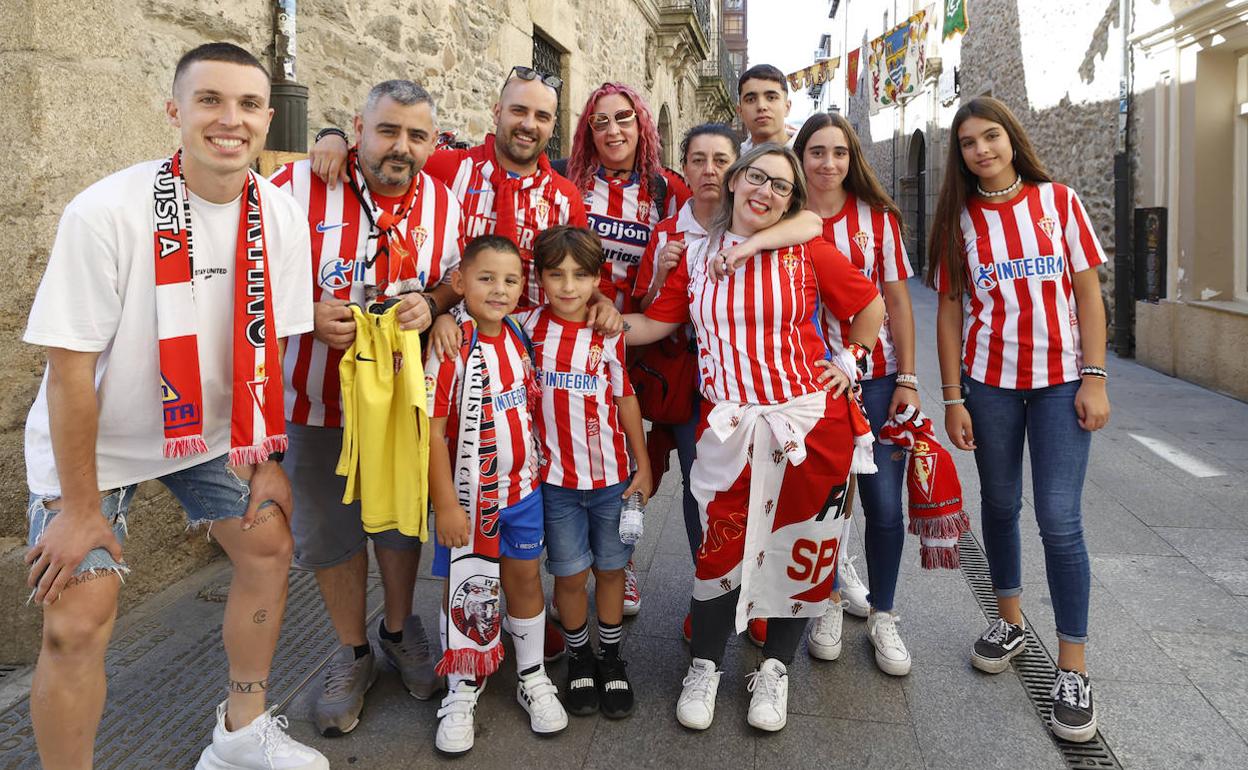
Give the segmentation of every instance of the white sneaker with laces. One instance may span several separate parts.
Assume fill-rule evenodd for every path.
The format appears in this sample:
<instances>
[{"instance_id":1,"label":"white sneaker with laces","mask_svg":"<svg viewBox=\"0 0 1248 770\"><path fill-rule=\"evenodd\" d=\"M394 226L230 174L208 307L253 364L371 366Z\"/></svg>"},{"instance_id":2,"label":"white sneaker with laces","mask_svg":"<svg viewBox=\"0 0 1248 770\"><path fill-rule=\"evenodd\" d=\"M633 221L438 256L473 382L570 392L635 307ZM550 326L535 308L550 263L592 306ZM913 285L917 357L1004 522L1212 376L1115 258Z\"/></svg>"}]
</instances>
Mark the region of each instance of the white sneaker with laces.
<instances>
[{"instance_id":1,"label":"white sneaker with laces","mask_svg":"<svg viewBox=\"0 0 1248 770\"><path fill-rule=\"evenodd\" d=\"M693 658L683 682L683 689L677 704L677 719L681 725L694 730L704 730L710 727L714 717L716 696L721 674L713 661L700 658Z\"/></svg>"},{"instance_id":2,"label":"white sneaker with laces","mask_svg":"<svg viewBox=\"0 0 1248 770\"><path fill-rule=\"evenodd\" d=\"M832 661L838 658L842 649L842 638L843 616L847 601L843 599L839 602L829 602L827 611L810 626L807 637L807 648L811 656L821 660Z\"/></svg>"},{"instance_id":3,"label":"white sneaker with laces","mask_svg":"<svg viewBox=\"0 0 1248 770\"><path fill-rule=\"evenodd\" d=\"M641 600L637 578L633 562L630 560L627 564L624 571L625 580L623 614L626 616L633 616L639 614L641 607Z\"/></svg>"},{"instance_id":4,"label":"white sneaker with laces","mask_svg":"<svg viewBox=\"0 0 1248 770\"><path fill-rule=\"evenodd\" d=\"M885 673L895 676L906 676L911 670L911 657L901 638L897 629L898 615L894 613L877 611L869 615L867 621L868 636L874 648L877 666Z\"/></svg>"},{"instance_id":5,"label":"white sneaker with laces","mask_svg":"<svg viewBox=\"0 0 1248 770\"><path fill-rule=\"evenodd\" d=\"M557 689L542 666L528 674L520 676L517 685L517 699L529 715L531 728L536 734L551 734L564 730L568 724L568 716L557 696Z\"/></svg>"},{"instance_id":6,"label":"white sneaker with laces","mask_svg":"<svg viewBox=\"0 0 1248 770\"><path fill-rule=\"evenodd\" d=\"M870 605L868 601L868 589L859 576L853 563L857 556L846 558L840 565L838 571L838 581L840 594L847 603L846 611L850 614L860 618L866 618L870 610Z\"/></svg>"},{"instance_id":7,"label":"white sneaker with laces","mask_svg":"<svg viewBox=\"0 0 1248 770\"><path fill-rule=\"evenodd\" d=\"M230 732L225 725L227 702L222 702L217 708L217 717L211 744L202 751L196 770L303 770L329 770L329 762L321 753L290 738L286 733L288 722L286 716L273 716L271 711L266 711L248 725Z\"/></svg>"},{"instance_id":8,"label":"white sneaker with laces","mask_svg":"<svg viewBox=\"0 0 1248 770\"><path fill-rule=\"evenodd\" d=\"M461 755L473 749L475 736L474 715L476 706L484 685L471 684L466 680L459 680L453 684L444 697L437 713L439 720L435 738L435 747L439 752L449 755Z\"/></svg>"},{"instance_id":9,"label":"white sneaker with laces","mask_svg":"<svg viewBox=\"0 0 1248 770\"><path fill-rule=\"evenodd\" d=\"M787 722L787 710L788 680L786 667L779 660L768 658L762 662L758 670L748 676L748 690L753 694L746 719L751 726L766 731L778 731L784 728Z\"/></svg>"}]
</instances>

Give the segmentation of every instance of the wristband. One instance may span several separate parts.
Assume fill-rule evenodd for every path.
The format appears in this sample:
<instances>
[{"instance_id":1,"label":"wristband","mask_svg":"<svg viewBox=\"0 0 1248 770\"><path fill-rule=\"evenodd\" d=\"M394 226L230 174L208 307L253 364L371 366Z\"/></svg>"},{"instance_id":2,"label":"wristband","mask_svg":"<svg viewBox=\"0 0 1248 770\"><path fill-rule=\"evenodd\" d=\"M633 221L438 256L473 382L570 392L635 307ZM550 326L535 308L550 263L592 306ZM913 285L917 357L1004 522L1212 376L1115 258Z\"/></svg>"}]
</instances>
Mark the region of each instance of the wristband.
<instances>
[{"instance_id":1,"label":"wristband","mask_svg":"<svg viewBox=\"0 0 1248 770\"><path fill-rule=\"evenodd\" d=\"M280 464L284 459L285 452L281 451L274 451L269 453L267 459Z\"/></svg>"},{"instance_id":2,"label":"wristband","mask_svg":"<svg viewBox=\"0 0 1248 770\"><path fill-rule=\"evenodd\" d=\"M955 388L961 390L962 386L961 384L942 384L941 386L942 390L949 388Z\"/></svg>"},{"instance_id":3,"label":"wristband","mask_svg":"<svg viewBox=\"0 0 1248 770\"><path fill-rule=\"evenodd\" d=\"M898 382L895 386L899 388L909 389L913 391L918 392L918 388L913 385L908 383Z\"/></svg>"},{"instance_id":4,"label":"wristband","mask_svg":"<svg viewBox=\"0 0 1248 770\"><path fill-rule=\"evenodd\" d=\"M957 398L959 399L942 400L942 405L947 407L954 405L961 405L965 403L966 398Z\"/></svg>"},{"instance_id":5,"label":"wristband","mask_svg":"<svg viewBox=\"0 0 1248 770\"><path fill-rule=\"evenodd\" d=\"M1108 379L1108 372L1102 367L1086 365L1080 368L1079 373L1080 376L1091 376L1103 379Z\"/></svg>"},{"instance_id":6,"label":"wristband","mask_svg":"<svg viewBox=\"0 0 1248 770\"><path fill-rule=\"evenodd\" d=\"M341 129L332 126L321 129L316 135L314 140L314 144L318 143L323 138L330 135L335 135L341 138L344 142L349 143L346 133Z\"/></svg>"},{"instance_id":7,"label":"wristband","mask_svg":"<svg viewBox=\"0 0 1248 770\"><path fill-rule=\"evenodd\" d=\"M917 389L918 379L916 375L911 373L898 373L896 376L896 382L899 384L903 384L913 386Z\"/></svg>"},{"instance_id":8,"label":"wristband","mask_svg":"<svg viewBox=\"0 0 1248 770\"><path fill-rule=\"evenodd\" d=\"M431 318L436 317L438 313L438 306L436 301L430 293L422 293L422 296L428 304Z\"/></svg>"}]
</instances>

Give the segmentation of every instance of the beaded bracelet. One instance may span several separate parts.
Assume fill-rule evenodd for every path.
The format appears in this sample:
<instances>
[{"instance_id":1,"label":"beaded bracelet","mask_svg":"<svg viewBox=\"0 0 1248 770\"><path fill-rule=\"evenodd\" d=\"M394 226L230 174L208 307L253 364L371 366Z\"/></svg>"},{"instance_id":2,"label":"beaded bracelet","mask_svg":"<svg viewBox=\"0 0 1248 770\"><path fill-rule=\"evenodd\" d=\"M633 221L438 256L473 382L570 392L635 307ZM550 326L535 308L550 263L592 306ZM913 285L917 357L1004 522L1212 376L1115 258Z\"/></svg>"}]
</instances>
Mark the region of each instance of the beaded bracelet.
<instances>
[{"instance_id":1,"label":"beaded bracelet","mask_svg":"<svg viewBox=\"0 0 1248 770\"><path fill-rule=\"evenodd\" d=\"M898 373L896 376L896 380L898 384L906 384L918 387L918 379L916 375L912 373Z\"/></svg>"},{"instance_id":2,"label":"beaded bracelet","mask_svg":"<svg viewBox=\"0 0 1248 770\"><path fill-rule=\"evenodd\" d=\"M942 405L947 407L954 405L961 405L965 403L966 399L964 398L957 398L959 399L942 400Z\"/></svg>"},{"instance_id":3,"label":"beaded bracelet","mask_svg":"<svg viewBox=\"0 0 1248 770\"><path fill-rule=\"evenodd\" d=\"M1107 380L1108 376L1107 370L1102 367L1087 365L1080 368L1079 373L1080 376L1092 376Z\"/></svg>"},{"instance_id":4,"label":"beaded bracelet","mask_svg":"<svg viewBox=\"0 0 1248 770\"><path fill-rule=\"evenodd\" d=\"M316 135L314 140L314 144L319 142L323 137L330 135L336 135L349 144L345 131L336 127L327 127L320 130Z\"/></svg>"}]
</instances>

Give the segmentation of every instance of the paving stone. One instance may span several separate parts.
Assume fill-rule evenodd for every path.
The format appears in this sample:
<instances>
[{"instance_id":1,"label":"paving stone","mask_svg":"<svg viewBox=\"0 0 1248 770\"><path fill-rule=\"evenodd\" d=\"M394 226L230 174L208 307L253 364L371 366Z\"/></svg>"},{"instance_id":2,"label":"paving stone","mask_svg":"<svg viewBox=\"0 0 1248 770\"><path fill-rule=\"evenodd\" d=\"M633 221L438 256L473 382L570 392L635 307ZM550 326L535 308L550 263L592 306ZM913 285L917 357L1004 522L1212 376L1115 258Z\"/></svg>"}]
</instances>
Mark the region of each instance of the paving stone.
<instances>
[{"instance_id":1,"label":"paving stone","mask_svg":"<svg viewBox=\"0 0 1248 770\"><path fill-rule=\"evenodd\" d=\"M1239 633L1225 634L1155 631L1150 634L1152 638L1190 681L1200 686L1209 685L1235 685L1248 692L1248 629L1243 629Z\"/></svg>"},{"instance_id":2,"label":"paving stone","mask_svg":"<svg viewBox=\"0 0 1248 770\"><path fill-rule=\"evenodd\" d=\"M924 765L914 732L909 726L867 721L813 717L790 713L786 728L775 734L758 738L755 766L759 768L810 768L816 770L831 768L854 768L886 770L922 769Z\"/></svg>"},{"instance_id":3,"label":"paving stone","mask_svg":"<svg viewBox=\"0 0 1248 770\"><path fill-rule=\"evenodd\" d=\"M1228 592L1239 596L1248 596L1248 530L1180 528L1157 528L1158 534L1169 542L1185 557Z\"/></svg>"},{"instance_id":4,"label":"paving stone","mask_svg":"<svg viewBox=\"0 0 1248 770\"><path fill-rule=\"evenodd\" d=\"M903 686L904 677L894 677L880 672L874 663L873 650L867 637L864 623L846 618L841 657L836 661L814 660L807 652L803 641L790 669L789 712L810 716L858 719L904 724L909 721Z\"/></svg>"},{"instance_id":5,"label":"paving stone","mask_svg":"<svg viewBox=\"0 0 1248 770\"><path fill-rule=\"evenodd\" d=\"M1243 767L1248 746L1193 685L1165 685L1099 681L1094 686L1099 730L1124 766L1130 768L1221 768Z\"/></svg>"},{"instance_id":6,"label":"paving stone","mask_svg":"<svg viewBox=\"0 0 1248 770\"><path fill-rule=\"evenodd\" d=\"M1141 626L1151 631L1212 632L1236 631L1248 628L1248 605L1229 594L1185 559L1177 557L1141 556L1098 556L1093 559L1095 572L1114 597Z\"/></svg>"},{"instance_id":7,"label":"paving stone","mask_svg":"<svg viewBox=\"0 0 1248 770\"><path fill-rule=\"evenodd\" d=\"M1197 685L1197 688L1210 704L1235 731L1242 740L1248 742L1248 691L1242 683L1217 685L1209 684Z\"/></svg>"}]
</instances>

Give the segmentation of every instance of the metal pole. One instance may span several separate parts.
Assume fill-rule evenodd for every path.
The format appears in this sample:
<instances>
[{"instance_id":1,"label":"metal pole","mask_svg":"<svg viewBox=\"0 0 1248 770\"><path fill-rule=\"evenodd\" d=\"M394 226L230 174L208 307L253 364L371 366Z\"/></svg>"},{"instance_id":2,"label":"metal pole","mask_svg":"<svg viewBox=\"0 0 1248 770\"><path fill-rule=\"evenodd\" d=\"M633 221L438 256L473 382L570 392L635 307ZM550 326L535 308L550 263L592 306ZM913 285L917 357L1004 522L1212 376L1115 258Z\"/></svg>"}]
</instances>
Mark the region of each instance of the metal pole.
<instances>
[{"instance_id":1,"label":"metal pole","mask_svg":"<svg viewBox=\"0 0 1248 770\"><path fill-rule=\"evenodd\" d=\"M271 87L271 102L275 112L266 143L265 149L292 152L307 152L307 110L308 88L295 81L297 0L274 0L273 6L274 16L273 28L274 40L273 64L275 77Z\"/></svg>"},{"instance_id":2,"label":"metal pole","mask_svg":"<svg viewBox=\"0 0 1248 770\"><path fill-rule=\"evenodd\" d=\"M1134 354L1135 313L1134 308L1134 266L1131 219L1133 204L1130 156L1131 52L1129 38L1130 34L1131 8L1130 0L1119 0L1119 23L1123 46L1120 75L1117 144L1113 165L1114 183L1114 230L1115 244L1114 267L1114 301L1113 324L1114 350L1119 356L1130 357Z\"/></svg>"}]
</instances>

